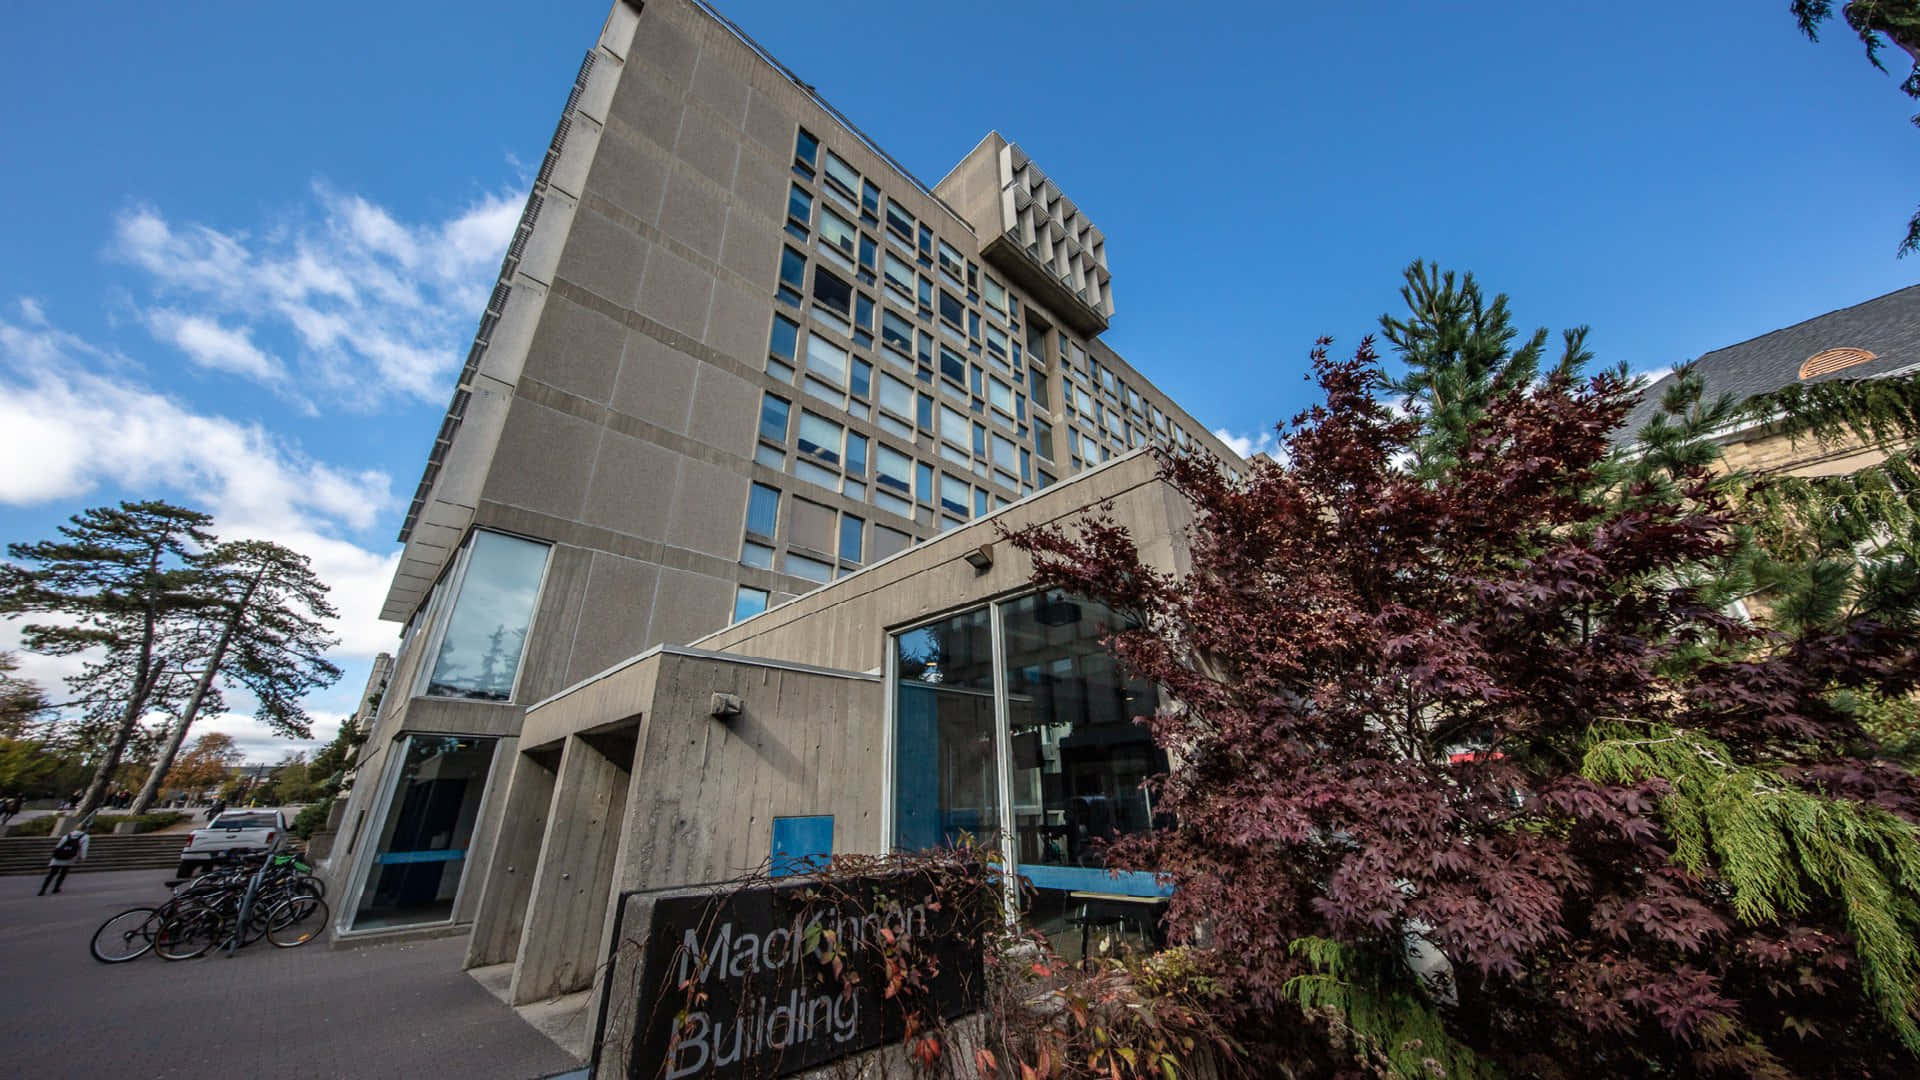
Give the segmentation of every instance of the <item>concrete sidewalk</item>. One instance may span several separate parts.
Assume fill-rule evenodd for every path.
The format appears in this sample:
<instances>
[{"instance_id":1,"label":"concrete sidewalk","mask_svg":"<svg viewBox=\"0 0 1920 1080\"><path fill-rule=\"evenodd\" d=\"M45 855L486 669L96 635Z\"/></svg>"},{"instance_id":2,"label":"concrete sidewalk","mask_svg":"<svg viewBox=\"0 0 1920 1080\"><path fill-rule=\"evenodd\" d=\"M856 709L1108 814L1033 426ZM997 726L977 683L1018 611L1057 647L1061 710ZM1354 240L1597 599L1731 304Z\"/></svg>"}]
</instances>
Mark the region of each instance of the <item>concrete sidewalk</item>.
<instances>
[{"instance_id":1,"label":"concrete sidewalk","mask_svg":"<svg viewBox=\"0 0 1920 1080\"><path fill-rule=\"evenodd\" d=\"M5 1075L25 1077L199 1077L209 1074L281 1078L444 1076L522 1080L564 1073L579 1064L460 970L465 938L331 950L321 941L296 949L276 949L264 941L236 953L171 964L150 955L132 963L108 966L91 959L87 942L102 920L128 907L165 900L164 872L132 871L71 876L58 896L37 897L38 877L0 878L0 1035Z\"/></svg>"}]
</instances>

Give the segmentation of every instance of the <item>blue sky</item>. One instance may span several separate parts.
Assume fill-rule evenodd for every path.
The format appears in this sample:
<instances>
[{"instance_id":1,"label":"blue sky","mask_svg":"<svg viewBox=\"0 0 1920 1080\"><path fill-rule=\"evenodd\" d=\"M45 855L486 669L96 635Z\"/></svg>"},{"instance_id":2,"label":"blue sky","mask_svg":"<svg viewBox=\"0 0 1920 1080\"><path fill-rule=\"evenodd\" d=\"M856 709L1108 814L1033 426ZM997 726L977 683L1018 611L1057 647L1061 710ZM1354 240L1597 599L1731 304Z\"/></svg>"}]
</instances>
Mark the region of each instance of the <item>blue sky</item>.
<instances>
[{"instance_id":1,"label":"blue sky","mask_svg":"<svg viewBox=\"0 0 1920 1080\"><path fill-rule=\"evenodd\" d=\"M1599 7L1549 4L1216 5L1203 20L1150 4L798 5L741 1L721 8L926 180L938 178L990 128L1021 142L1108 235L1118 313L1107 340L1208 425L1251 440L1307 403L1306 349L1323 332L1349 347L1396 303L1400 268L1417 256L1474 272L1530 325L1590 324L1599 358L1648 371L1920 280L1920 259L1895 260L1895 241L1920 194L1920 136L1905 120L1912 107L1841 32L1809 45L1779 2ZM77 509L126 497L165 496L216 512L226 535L267 535L307 552L336 585L345 680L311 703L323 735L352 706L372 652L394 645L396 628L375 619L400 522L510 228L606 0L555 0L537 5L479 0L452 8L419 4L19 6L0 41L0 251L0 436L0 540L37 540ZM208 725L237 734L260 761L287 750L237 716ZM32 659L29 671L51 681L63 667Z\"/></svg>"}]
</instances>

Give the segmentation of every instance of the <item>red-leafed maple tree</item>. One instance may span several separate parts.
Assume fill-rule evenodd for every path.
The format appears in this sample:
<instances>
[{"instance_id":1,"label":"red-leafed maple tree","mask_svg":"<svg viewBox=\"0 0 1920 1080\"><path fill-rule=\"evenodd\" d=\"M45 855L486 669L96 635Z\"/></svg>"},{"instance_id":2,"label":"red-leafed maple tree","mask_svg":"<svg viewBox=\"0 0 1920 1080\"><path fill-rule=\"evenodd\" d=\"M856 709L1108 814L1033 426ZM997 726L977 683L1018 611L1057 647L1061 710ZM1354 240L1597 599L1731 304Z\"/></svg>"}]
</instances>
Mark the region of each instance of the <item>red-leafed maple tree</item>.
<instances>
[{"instance_id":1,"label":"red-leafed maple tree","mask_svg":"<svg viewBox=\"0 0 1920 1080\"><path fill-rule=\"evenodd\" d=\"M1296 1075L1364 1069L1400 1076L1920 1076L1920 849L1914 776L1886 759L1847 701L1900 699L1920 681L1911 628L1861 617L1790 633L1732 617L1698 584L1736 553L1742 513L1698 465L1678 465L1657 484L1634 476L1610 441L1636 391L1617 375L1482 379L1484 398L1437 455L1431 423L1385 406L1386 380L1369 344L1347 361L1329 359L1323 342L1313 361L1326 398L1283 431L1281 461L1258 460L1237 480L1198 455L1166 458L1162 476L1194 505L1191 569L1177 574L1144 565L1127 531L1105 516L1013 537L1036 557L1038 582L1096 598L1139 621L1112 631L1111 648L1134 673L1160 681L1174 703L1150 722L1174 764L1154 800L1177 824L1120 843L1116 860L1172 876L1171 932L1210 954L1247 1006L1241 1030L1318 1034L1271 1040Z\"/></svg>"}]
</instances>

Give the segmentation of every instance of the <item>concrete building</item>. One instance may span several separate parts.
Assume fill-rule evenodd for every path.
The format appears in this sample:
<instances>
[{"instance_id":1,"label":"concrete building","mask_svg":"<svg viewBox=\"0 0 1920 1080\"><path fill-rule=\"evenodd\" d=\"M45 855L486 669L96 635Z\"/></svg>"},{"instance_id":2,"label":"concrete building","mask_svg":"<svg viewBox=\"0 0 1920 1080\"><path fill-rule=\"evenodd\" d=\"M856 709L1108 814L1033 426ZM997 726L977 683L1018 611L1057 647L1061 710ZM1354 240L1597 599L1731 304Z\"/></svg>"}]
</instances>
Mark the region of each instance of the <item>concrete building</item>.
<instances>
[{"instance_id":1,"label":"concrete building","mask_svg":"<svg viewBox=\"0 0 1920 1080\"><path fill-rule=\"evenodd\" d=\"M990 540L989 516L1084 503L1117 475L1144 476L1144 447L1190 448L1238 465L1231 451L1099 340L1115 310L1104 235L1020 147L990 132L935 186L916 180L811 88L710 8L691 0L620 0L579 70L400 534L405 548L382 614L405 626L373 730L360 756L331 857L341 934L471 932L474 965L519 961L512 994L525 1001L585 986L610 889L755 866L769 855L771 817L831 816L831 848L878 850L891 843L1009 818L1011 803L975 790L972 810L909 808L909 826L892 822L883 684L899 624L1018 585L1016 563L1003 557L983 576L956 559ZM645 721L721 692L742 698L747 726L792 717L817 749L773 768L675 712L673 722L703 757L701 792L680 785L690 762L650 749L670 728ZM926 639L914 663L944 704L908 710L926 748L972 678L971 723L995 715L984 669L923 668L942 643ZM1035 859L1148 810L1090 794L1072 809L1032 810ZM764 648L708 637L733 624L771 628L886 581L893 599L854 616L824 612L795 642ZM546 700L581 684L626 687L619 717ZM1037 728L1020 745L1020 761L1062 760ZM1100 716L1124 718L1120 699L1105 691ZM725 793L742 813L708 814Z\"/></svg>"}]
</instances>

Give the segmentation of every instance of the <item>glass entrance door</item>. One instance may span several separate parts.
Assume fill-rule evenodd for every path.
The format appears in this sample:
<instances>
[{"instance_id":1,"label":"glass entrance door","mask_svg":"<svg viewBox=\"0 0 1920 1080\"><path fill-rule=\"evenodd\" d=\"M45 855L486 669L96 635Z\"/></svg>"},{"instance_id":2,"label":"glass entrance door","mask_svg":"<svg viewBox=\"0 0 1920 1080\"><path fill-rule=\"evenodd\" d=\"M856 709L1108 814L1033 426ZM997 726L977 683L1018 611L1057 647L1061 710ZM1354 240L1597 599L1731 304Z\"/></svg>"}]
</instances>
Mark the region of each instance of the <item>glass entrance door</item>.
<instances>
[{"instance_id":1,"label":"glass entrance door","mask_svg":"<svg viewBox=\"0 0 1920 1080\"><path fill-rule=\"evenodd\" d=\"M354 931L450 921L494 754L495 739L416 734L407 736L382 823L354 916Z\"/></svg>"}]
</instances>

